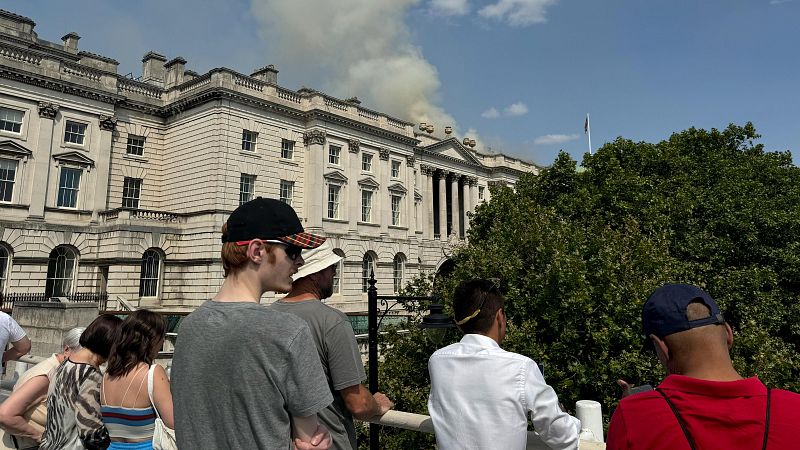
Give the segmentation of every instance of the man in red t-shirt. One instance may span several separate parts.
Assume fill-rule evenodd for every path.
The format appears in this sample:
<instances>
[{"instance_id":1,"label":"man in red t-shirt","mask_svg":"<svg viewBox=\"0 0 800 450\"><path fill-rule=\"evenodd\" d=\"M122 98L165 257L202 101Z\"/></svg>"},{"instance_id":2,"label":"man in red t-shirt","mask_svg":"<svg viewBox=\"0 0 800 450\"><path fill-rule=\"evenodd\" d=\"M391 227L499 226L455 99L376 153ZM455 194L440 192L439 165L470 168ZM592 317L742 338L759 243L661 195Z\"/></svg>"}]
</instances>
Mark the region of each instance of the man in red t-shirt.
<instances>
[{"instance_id":1,"label":"man in red t-shirt","mask_svg":"<svg viewBox=\"0 0 800 450\"><path fill-rule=\"evenodd\" d=\"M757 377L743 379L734 369L729 354L733 339L732 331L715 302L707 292L692 285L668 284L656 290L645 303L642 315L644 334L653 342L657 356L669 373L657 389L625 397L614 412L608 432L607 450L666 449L672 450L695 449L765 449L774 450L800 448L797 431L800 427L800 395L779 389L767 389Z\"/></svg>"}]
</instances>

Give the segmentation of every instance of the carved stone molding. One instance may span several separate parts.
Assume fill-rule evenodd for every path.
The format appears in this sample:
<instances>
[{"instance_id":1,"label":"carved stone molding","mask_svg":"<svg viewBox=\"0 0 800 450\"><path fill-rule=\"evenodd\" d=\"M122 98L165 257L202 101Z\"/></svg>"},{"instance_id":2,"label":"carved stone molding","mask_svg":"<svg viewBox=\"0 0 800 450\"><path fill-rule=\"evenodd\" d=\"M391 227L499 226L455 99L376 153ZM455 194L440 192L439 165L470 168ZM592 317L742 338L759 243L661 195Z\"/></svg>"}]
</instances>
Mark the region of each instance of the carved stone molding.
<instances>
[{"instance_id":1,"label":"carved stone molding","mask_svg":"<svg viewBox=\"0 0 800 450\"><path fill-rule=\"evenodd\" d=\"M506 187L507 185L507 183L503 181L497 180L491 180L486 184L490 187Z\"/></svg>"},{"instance_id":2,"label":"carved stone molding","mask_svg":"<svg viewBox=\"0 0 800 450\"><path fill-rule=\"evenodd\" d=\"M478 178L476 177L466 177L466 182L471 186L476 186L478 183Z\"/></svg>"},{"instance_id":3,"label":"carved stone molding","mask_svg":"<svg viewBox=\"0 0 800 450\"><path fill-rule=\"evenodd\" d=\"M59 105L53 103L47 102L39 102L38 109L38 113L41 118L54 119L60 107Z\"/></svg>"},{"instance_id":4,"label":"carved stone molding","mask_svg":"<svg viewBox=\"0 0 800 450\"><path fill-rule=\"evenodd\" d=\"M415 165L416 159L414 155L410 155L406 157L407 161L407 166L413 168Z\"/></svg>"},{"instance_id":5,"label":"carved stone molding","mask_svg":"<svg viewBox=\"0 0 800 450\"><path fill-rule=\"evenodd\" d=\"M311 130L304 133L304 141L305 145L317 144L321 145L325 145L326 136L326 132L322 130Z\"/></svg>"},{"instance_id":6,"label":"carved stone molding","mask_svg":"<svg viewBox=\"0 0 800 450\"><path fill-rule=\"evenodd\" d=\"M433 169L431 166L422 164L420 166L420 170L421 174L428 176L432 175L433 173Z\"/></svg>"},{"instance_id":7,"label":"carved stone molding","mask_svg":"<svg viewBox=\"0 0 800 450\"><path fill-rule=\"evenodd\" d=\"M360 141L355 139L352 139L348 141L348 149L350 153L358 154L360 147Z\"/></svg>"},{"instance_id":8,"label":"carved stone molding","mask_svg":"<svg viewBox=\"0 0 800 450\"><path fill-rule=\"evenodd\" d=\"M388 160L390 155L390 153L388 149L382 149L384 148L380 149L379 150L379 156L381 160Z\"/></svg>"},{"instance_id":9,"label":"carved stone molding","mask_svg":"<svg viewBox=\"0 0 800 450\"><path fill-rule=\"evenodd\" d=\"M101 130L114 131L118 120L116 117L110 116L106 116L100 115L100 126Z\"/></svg>"}]
</instances>

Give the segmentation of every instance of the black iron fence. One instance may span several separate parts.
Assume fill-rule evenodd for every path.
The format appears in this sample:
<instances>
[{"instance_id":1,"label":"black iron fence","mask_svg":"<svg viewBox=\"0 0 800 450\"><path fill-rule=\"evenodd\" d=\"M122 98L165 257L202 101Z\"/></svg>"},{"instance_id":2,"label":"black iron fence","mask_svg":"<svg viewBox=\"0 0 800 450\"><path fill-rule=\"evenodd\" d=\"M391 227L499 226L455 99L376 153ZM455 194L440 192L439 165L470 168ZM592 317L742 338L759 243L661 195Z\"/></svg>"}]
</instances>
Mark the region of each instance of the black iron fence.
<instances>
[{"instance_id":1,"label":"black iron fence","mask_svg":"<svg viewBox=\"0 0 800 450\"><path fill-rule=\"evenodd\" d=\"M44 293L0 293L0 310L6 311L10 311L15 303L22 302L40 302L57 301L56 298L64 299L69 302L98 302L100 310L106 310L108 299L108 293L77 293L56 297L49 296Z\"/></svg>"}]
</instances>

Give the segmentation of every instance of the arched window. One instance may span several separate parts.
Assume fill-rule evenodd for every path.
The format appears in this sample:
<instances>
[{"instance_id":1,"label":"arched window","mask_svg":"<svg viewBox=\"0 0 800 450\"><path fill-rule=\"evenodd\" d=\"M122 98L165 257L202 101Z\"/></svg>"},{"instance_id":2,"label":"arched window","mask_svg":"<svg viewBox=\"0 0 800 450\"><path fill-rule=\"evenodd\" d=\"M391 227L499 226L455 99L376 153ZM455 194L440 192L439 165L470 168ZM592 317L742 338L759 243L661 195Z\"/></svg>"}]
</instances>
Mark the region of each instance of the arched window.
<instances>
[{"instance_id":1,"label":"arched window","mask_svg":"<svg viewBox=\"0 0 800 450\"><path fill-rule=\"evenodd\" d=\"M11 263L11 257L12 253L9 247L4 243L0 242L0 294L4 293L5 286L7 285L7 282L10 277Z\"/></svg>"},{"instance_id":2,"label":"arched window","mask_svg":"<svg viewBox=\"0 0 800 450\"><path fill-rule=\"evenodd\" d=\"M70 247L66 246L57 246L50 254L49 259L45 293L48 298L53 297L62 297L69 296L72 292L72 286L76 271L78 256L77 251Z\"/></svg>"},{"instance_id":3,"label":"arched window","mask_svg":"<svg viewBox=\"0 0 800 450\"><path fill-rule=\"evenodd\" d=\"M405 261L405 257L401 252L395 255L393 262L393 269L394 291L396 293L400 292L403 286L404 279Z\"/></svg>"},{"instance_id":4,"label":"arched window","mask_svg":"<svg viewBox=\"0 0 800 450\"><path fill-rule=\"evenodd\" d=\"M341 294L341 282L343 269L343 265L345 256L343 251L337 248L333 250L334 253L342 258L337 264L336 271L333 281L333 294L336 295Z\"/></svg>"},{"instance_id":5,"label":"arched window","mask_svg":"<svg viewBox=\"0 0 800 450\"><path fill-rule=\"evenodd\" d=\"M142 256L139 295L141 297L158 297L159 282L161 275L161 266L162 256L159 250L151 248L145 251Z\"/></svg>"},{"instance_id":6,"label":"arched window","mask_svg":"<svg viewBox=\"0 0 800 450\"><path fill-rule=\"evenodd\" d=\"M376 258L373 252L367 252L364 256L362 262L362 292L365 293L368 291L369 286L368 282L371 274L376 272L375 268L375 264Z\"/></svg>"}]
</instances>

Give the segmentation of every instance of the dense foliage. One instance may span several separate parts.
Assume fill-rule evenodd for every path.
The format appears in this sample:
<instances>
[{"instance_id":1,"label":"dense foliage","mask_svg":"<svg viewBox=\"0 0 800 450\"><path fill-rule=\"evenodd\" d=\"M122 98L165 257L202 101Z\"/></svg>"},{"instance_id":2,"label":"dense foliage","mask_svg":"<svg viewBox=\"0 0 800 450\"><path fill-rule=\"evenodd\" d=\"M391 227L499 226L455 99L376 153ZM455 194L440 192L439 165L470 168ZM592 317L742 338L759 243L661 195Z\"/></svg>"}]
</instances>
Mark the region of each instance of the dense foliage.
<instances>
[{"instance_id":1,"label":"dense foliage","mask_svg":"<svg viewBox=\"0 0 800 450\"><path fill-rule=\"evenodd\" d=\"M722 130L687 129L657 144L619 139L586 156L580 168L565 152L540 176L524 176L513 189L493 189L491 201L476 208L468 243L453 255L457 267L449 279L437 281L435 289L448 303L455 283L473 277L499 278L506 297L509 331L504 348L527 355L544 365L545 376L569 410L579 398L600 400L607 418L620 394L614 381L621 377L636 383L657 384L664 374L653 354L642 348L640 309L649 292L664 282L688 282L704 287L719 301L734 329L734 364L743 376L757 375L770 386L800 391L800 170L792 164L790 152L765 152L751 123ZM425 413L428 384L426 361L433 349L418 332L385 337L381 375L382 389L405 411ZM387 431L382 443L388 448L430 448L430 437ZM451 332L450 343L460 338Z\"/></svg>"}]
</instances>

